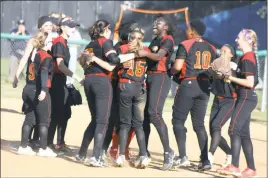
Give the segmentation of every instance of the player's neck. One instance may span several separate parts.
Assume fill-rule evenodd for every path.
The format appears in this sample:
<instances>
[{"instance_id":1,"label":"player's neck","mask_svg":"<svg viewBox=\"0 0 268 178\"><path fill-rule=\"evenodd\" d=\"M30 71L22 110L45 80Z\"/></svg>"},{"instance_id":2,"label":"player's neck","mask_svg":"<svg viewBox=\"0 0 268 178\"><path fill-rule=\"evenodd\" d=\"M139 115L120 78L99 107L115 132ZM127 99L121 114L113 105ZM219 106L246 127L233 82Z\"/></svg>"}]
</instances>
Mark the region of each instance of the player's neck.
<instances>
[{"instance_id":1,"label":"player's neck","mask_svg":"<svg viewBox=\"0 0 268 178\"><path fill-rule=\"evenodd\" d=\"M245 48L241 49L242 50L244 54L248 52L251 52L252 50L252 48L250 47L243 47Z\"/></svg>"}]
</instances>

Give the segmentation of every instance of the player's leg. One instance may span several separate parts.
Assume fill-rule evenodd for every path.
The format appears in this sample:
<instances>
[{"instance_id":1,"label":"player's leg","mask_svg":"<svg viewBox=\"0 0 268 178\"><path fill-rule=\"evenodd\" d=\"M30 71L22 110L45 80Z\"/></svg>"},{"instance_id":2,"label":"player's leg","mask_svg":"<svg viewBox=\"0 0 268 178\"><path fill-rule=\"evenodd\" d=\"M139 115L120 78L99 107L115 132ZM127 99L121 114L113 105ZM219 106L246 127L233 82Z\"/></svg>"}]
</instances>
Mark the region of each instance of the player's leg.
<instances>
[{"instance_id":1,"label":"player's leg","mask_svg":"<svg viewBox=\"0 0 268 178\"><path fill-rule=\"evenodd\" d=\"M34 91L35 87L31 87L26 85L23 90L22 96L23 100L27 106L27 108L25 108L24 115L25 113L25 118L24 122L22 126L21 139L21 143L18 150L18 154L29 155L34 155L36 154L29 145L29 138L30 132L33 127L36 123L35 116L33 100L34 100L36 91Z\"/></svg>"},{"instance_id":2,"label":"player's leg","mask_svg":"<svg viewBox=\"0 0 268 178\"><path fill-rule=\"evenodd\" d=\"M118 104L116 96L117 82L117 80L112 80L111 82L113 90L113 100L112 102L111 111L110 115L108 128L106 134L103 145L103 153L106 155L109 146L112 140L112 139L114 128L116 124L117 120L119 120L119 113Z\"/></svg>"},{"instance_id":3,"label":"player's leg","mask_svg":"<svg viewBox=\"0 0 268 178\"><path fill-rule=\"evenodd\" d=\"M38 151L38 155L41 156L50 157L54 157L58 155L52 151L53 150L48 147L47 146L47 141L48 129L50 120L51 104L51 99L49 93L47 92L45 99L41 101L40 100L36 106L36 116L38 123L38 129L40 137L40 147Z\"/></svg>"},{"instance_id":4,"label":"player's leg","mask_svg":"<svg viewBox=\"0 0 268 178\"><path fill-rule=\"evenodd\" d=\"M133 162L135 167L137 167L146 168L149 164L150 161L147 155L146 145L145 140L145 136L143 128L144 113L144 109L146 102L147 95L145 90L142 89L139 84L136 86L135 92L136 91L135 97L133 99L132 111L133 115L132 120L132 125L134 129L136 134L136 138L139 146L139 154L135 160Z\"/></svg>"},{"instance_id":5,"label":"player's leg","mask_svg":"<svg viewBox=\"0 0 268 178\"><path fill-rule=\"evenodd\" d=\"M213 103L211 115L215 112L213 110L217 111L217 112L212 118L211 116L210 126L211 142L209 152L209 158L212 165L213 161L213 156L218 146L225 152L228 160L225 161L231 161L231 149L227 143L227 141L221 135L221 130L222 126L226 123L231 116L235 105L235 100L231 98L215 98ZM213 106L217 105L217 108L213 107Z\"/></svg>"},{"instance_id":6,"label":"player's leg","mask_svg":"<svg viewBox=\"0 0 268 178\"><path fill-rule=\"evenodd\" d=\"M204 123L207 106L209 98L209 91L207 92L201 92L202 94L198 97L194 99L194 103L192 108L191 111L191 117L193 125L193 128L196 133L198 140L199 146L201 153L201 158L199 166L198 165L199 170L204 170L211 169L211 165L208 159L208 136L205 127Z\"/></svg>"},{"instance_id":7,"label":"player's leg","mask_svg":"<svg viewBox=\"0 0 268 178\"><path fill-rule=\"evenodd\" d=\"M64 101L63 112L62 116L59 121L57 129L57 144L55 148L60 151L65 152L69 152L71 151L70 147L69 149L65 143L65 135L67 127L68 121L71 117L71 107L68 101L69 93L69 92L66 86L64 86Z\"/></svg>"},{"instance_id":8,"label":"player's leg","mask_svg":"<svg viewBox=\"0 0 268 178\"><path fill-rule=\"evenodd\" d=\"M179 156L175 157L174 161L174 165L177 166L177 165L186 166L190 164L190 163L186 155L186 137L187 129L185 126L185 122L194 102L193 98L196 94L196 91L195 86L191 86L194 84L189 84L189 81L182 81L182 82L179 87L178 87L176 96L174 99L174 104L172 108L173 109L172 118L173 130L176 140L178 148L179 154Z\"/></svg>"},{"instance_id":9,"label":"player's leg","mask_svg":"<svg viewBox=\"0 0 268 178\"><path fill-rule=\"evenodd\" d=\"M145 140L147 153L149 157L151 156L148 150L149 137L150 135L151 130L150 123L151 123L150 120L148 111L149 99L149 94L150 92L149 87L149 83L147 83L147 95L146 104L144 110L144 118L143 127L145 135Z\"/></svg>"},{"instance_id":10,"label":"player's leg","mask_svg":"<svg viewBox=\"0 0 268 178\"><path fill-rule=\"evenodd\" d=\"M96 127L96 110L95 99L95 95L91 89L90 87L91 83L91 77L87 77L85 80L84 85L84 90L87 100L88 105L91 115L91 121L85 131L83 137L81 145L79 151L77 156L76 154L76 160L80 162L82 162L86 161L87 152L89 145L94 137L94 135Z\"/></svg>"},{"instance_id":11,"label":"player's leg","mask_svg":"<svg viewBox=\"0 0 268 178\"><path fill-rule=\"evenodd\" d=\"M119 141L120 139L119 148L120 146L119 156L116 161L117 166L123 166L126 159L125 157L126 153L126 148L129 131L131 127L132 113L132 101L134 89L134 84L128 83L119 83L118 92L119 110L120 120Z\"/></svg>"},{"instance_id":12,"label":"player's leg","mask_svg":"<svg viewBox=\"0 0 268 178\"><path fill-rule=\"evenodd\" d=\"M170 89L171 81L169 77L166 73L160 73L158 74L154 74L148 75L148 81L152 83L148 86L150 88L148 93L149 97L148 110L150 120L156 128L163 146L164 152L164 159L163 170L168 170L172 167L173 163L174 152L173 151L170 147L169 142L168 130L164 120L162 116L162 113L165 101L168 95L168 93Z\"/></svg>"},{"instance_id":13,"label":"player's leg","mask_svg":"<svg viewBox=\"0 0 268 178\"><path fill-rule=\"evenodd\" d=\"M252 177L257 175L256 170L254 158L253 153L253 146L250 135L250 117L249 117L243 127L241 131L241 139L242 147L246 160L247 164L247 168L243 171L242 172L242 177ZM251 109L249 108L248 108L249 110ZM253 106L255 109L254 105Z\"/></svg>"},{"instance_id":14,"label":"player's leg","mask_svg":"<svg viewBox=\"0 0 268 178\"><path fill-rule=\"evenodd\" d=\"M247 127L245 125L248 121L250 117L251 113L256 106L257 102L253 100L249 100L245 98L238 98L236 102L235 108L233 112L230 125L228 130L231 140L232 161L232 164L222 169L220 169L216 170L220 173L230 175L240 176L241 174L239 168L240 153L242 145L242 140L241 136L248 135L250 134L248 132L248 134L243 133L243 127L246 130ZM245 132L247 133L247 131L244 131ZM250 143L249 146L250 148Z\"/></svg>"},{"instance_id":15,"label":"player's leg","mask_svg":"<svg viewBox=\"0 0 268 178\"><path fill-rule=\"evenodd\" d=\"M103 146L103 142L105 137L109 121L111 105L113 97L113 90L110 81L111 80L107 77L102 77L94 76L90 78L94 81L92 81L92 90L95 95L96 118L96 129L94 135L94 140L93 155L89 162L93 166L104 166L102 165L98 165L99 161L96 162L96 160L99 160L101 152Z\"/></svg>"},{"instance_id":16,"label":"player's leg","mask_svg":"<svg viewBox=\"0 0 268 178\"><path fill-rule=\"evenodd\" d=\"M56 130L61 117L62 117L64 110L64 83L63 76L58 75L54 75L52 81L52 85L49 92L50 92L51 100L51 120L48 131L48 145L51 147L53 147L54 135L55 137Z\"/></svg>"}]
</instances>

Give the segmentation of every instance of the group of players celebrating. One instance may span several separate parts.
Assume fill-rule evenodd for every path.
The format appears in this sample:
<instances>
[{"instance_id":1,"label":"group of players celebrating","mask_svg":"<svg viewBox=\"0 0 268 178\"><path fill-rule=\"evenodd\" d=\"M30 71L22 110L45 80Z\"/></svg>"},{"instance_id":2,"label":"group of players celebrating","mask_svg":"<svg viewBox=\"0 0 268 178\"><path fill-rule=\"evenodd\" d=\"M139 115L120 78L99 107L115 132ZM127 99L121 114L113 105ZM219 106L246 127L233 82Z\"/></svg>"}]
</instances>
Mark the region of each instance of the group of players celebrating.
<instances>
[{"instance_id":1,"label":"group of players celebrating","mask_svg":"<svg viewBox=\"0 0 268 178\"><path fill-rule=\"evenodd\" d=\"M211 169L213 162L213 156L218 146L226 153L226 163L216 171L221 174L242 177L251 177L256 175L253 154L253 148L250 136L250 116L257 104L257 96L254 88L258 83L256 53L257 55L257 35L252 29L244 29L238 34L236 41L239 49L243 52L243 56L239 59L234 48L227 44L223 45L220 51L220 57L217 59L216 48L202 38L206 30L205 25L199 20L194 20L189 23L186 33L188 39L180 43L177 50L175 60L171 57L175 46L171 23L165 16L160 14L156 16L153 26L153 33L155 37L148 48L143 43L145 32L137 22L126 25L124 33L119 30L120 41L114 45L110 38L112 33L110 23L105 20L97 20L89 30L91 41L77 60L84 69L85 78L83 80L68 69L68 65L70 57L67 40L72 34L77 24L69 17L56 17L52 15L39 18L38 23L39 33L29 41L13 84L15 88L20 74L27 62L27 79L23 94L25 121L22 127L21 145L18 150L19 154L35 155L36 153L29 145L30 134L33 127L38 131L37 140L40 136L40 147L37 154L41 156L56 156L57 151L65 151L69 148L65 145L64 138L68 120L71 116L71 108L68 98L70 90L66 85L66 76L72 77L83 86L91 115L91 121L85 131L80 149L75 159L80 162L96 167L103 167L107 166L105 159L110 156L116 166L122 167L127 162L138 168L146 168L150 164L151 156L148 147L150 131L150 122L154 125L159 135L164 151L164 160L162 170L166 171L177 166L186 166L190 164L186 154L186 131L185 122L190 111L194 131L197 136L201 154L198 170L202 171ZM170 148L168 130L162 115L164 104L169 92L172 79L179 84L173 107L172 121L174 134L177 142L179 155L175 156L174 151ZM215 95L211 111L209 128L211 137L211 143L208 151L208 138L204 123L210 92ZM139 148L139 153L134 160L130 158L129 145L134 135L136 136ZM221 135L221 128L227 121L231 118L229 129L231 147ZM239 158L242 145L248 167L240 173L239 166ZM92 156L87 160L87 150L94 137L94 146ZM57 30L59 36L53 39L50 34L53 29ZM57 128L57 144L53 145L54 135Z\"/></svg>"}]
</instances>

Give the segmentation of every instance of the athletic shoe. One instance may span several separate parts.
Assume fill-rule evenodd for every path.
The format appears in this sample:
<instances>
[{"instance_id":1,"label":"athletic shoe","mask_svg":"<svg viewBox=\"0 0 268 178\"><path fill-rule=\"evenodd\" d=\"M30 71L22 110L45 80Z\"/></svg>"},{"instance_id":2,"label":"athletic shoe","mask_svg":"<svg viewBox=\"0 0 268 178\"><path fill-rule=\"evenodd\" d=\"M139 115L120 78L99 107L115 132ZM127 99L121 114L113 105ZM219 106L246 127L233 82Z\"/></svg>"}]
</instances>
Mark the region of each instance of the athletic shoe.
<instances>
[{"instance_id":1,"label":"athletic shoe","mask_svg":"<svg viewBox=\"0 0 268 178\"><path fill-rule=\"evenodd\" d=\"M92 157L86 162L85 163L85 164L90 166L97 167L105 167L104 163L105 162L99 159L94 158L96 157Z\"/></svg>"},{"instance_id":2,"label":"athletic shoe","mask_svg":"<svg viewBox=\"0 0 268 178\"><path fill-rule=\"evenodd\" d=\"M212 153L210 152L208 152L208 160L209 160L211 165L213 165L214 161L214 157Z\"/></svg>"},{"instance_id":3,"label":"athletic shoe","mask_svg":"<svg viewBox=\"0 0 268 178\"><path fill-rule=\"evenodd\" d=\"M198 167L198 171L203 171L210 170L212 168L209 160L205 160L207 161L201 162L199 163Z\"/></svg>"},{"instance_id":4,"label":"athletic shoe","mask_svg":"<svg viewBox=\"0 0 268 178\"><path fill-rule=\"evenodd\" d=\"M39 148L39 150L37 154L38 156L49 157L55 157L58 155L52 151L48 146L46 149Z\"/></svg>"},{"instance_id":5,"label":"athletic shoe","mask_svg":"<svg viewBox=\"0 0 268 178\"><path fill-rule=\"evenodd\" d=\"M151 155L149 151L147 149L147 156L149 160L149 164L151 161Z\"/></svg>"},{"instance_id":6,"label":"athletic shoe","mask_svg":"<svg viewBox=\"0 0 268 178\"><path fill-rule=\"evenodd\" d=\"M138 156L133 162L132 160L132 165L133 163L134 167L144 169L149 166L150 161L148 157L149 156Z\"/></svg>"},{"instance_id":7,"label":"athletic shoe","mask_svg":"<svg viewBox=\"0 0 268 178\"><path fill-rule=\"evenodd\" d=\"M228 166L224 168L220 168L216 170L219 174L226 175L230 175L238 177L242 176L241 175L239 168L235 167L235 166L231 164L229 165Z\"/></svg>"},{"instance_id":8,"label":"athletic shoe","mask_svg":"<svg viewBox=\"0 0 268 178\"><path fill-rule=\"evenodd\" d=\"M86 157L84 156L80 156L78 153L75 158L76 161L82 163L84 163L88 161Z\"/></svg>"},{"instance_id":9,"label":"athletic shoe","mask_svg":"<svg viewBox=\"0 0 268 178\"><path fill-rule=\"evenodd\" d=\"M101 155L101 159L106 160L108 157L108 152L104 150L102 150Z\"/></svg>"},{"instance_id":10,"label":"athletic shoe","mask_svg":"<svg viewBox=\"0 0 268 178\"><path fill-rule=\"evenodd\" d=\"M125 160L125 155L119 155L118 158L117 157L115 164L116 162L116 166L121 167L123 167Z\"/></svg>"},{"instance_id":11,"label":"athletic shoe","mask_svg":"<svg viewBox=\"0 0 268 178\"><path fill-rule=\"evenodd\" d=\"M249 168L246 168L241 174L241 178L248 178L255 177L257 175L256 171L253 170Z\"/></svg>"},{"instance_id":12,"label":"athletic shoe","mask_svg":"<svg viewBox=\"0 0 268 178\"><path fill-rule=\"evenodd\" d=\"M185 156L181 158L178 156L177 155L174 159L173 167L174 166L189 166L190 165L190 161L188 160L187 156Z\"/></svg>"},{"instance_id":13,"label":"athletic shoe","mask_svg":"<svg viewBox=\"0 0 268 178\"><path fill-rule=\"evenodd\" d=\"M58 152L62 152L67 153L72 152L72 149L68 147L65 143L59 145L58 144L55 146L55 150Z\"/></svg>"},{"instance_id":14,"label":"athletic shoe","mask_svg":"<svg viewBox=\"0 0 268 178\"><path fill-rule=\"evenodd\" d=\"M114 148L110 147L108 153L109 157L113 160L112 161L116 162L117 159L119 155L119 151L118 148Z\"/></svg>"},{"instance_id":15,"label":"athletic shoe","mask_svg":"<svg viewBox=\"0 0 268 178\"><path fill-rule=\"evenodd\" d=\"M165 152L164 155L164 162L162 170L166 171L172 168L173 166L173 160L175 156L174 151L172 150L169 152Z\"/></svg>"},{"instance_id":16,"label":"athletic shoe","mask_svg":"<svg viewBox=\"0 0 268 178\"><path fill-rule=\"evenodd\" d=\"M226 161L225 162L222 166L222 167L226 167L232 163L232 155L227 155L226 157Z\"/></svg>"},{"instance_id":17,"label":"athletic shoe","mask_svg":"<svg viewBox=\"0 0 268 178\"><path fill-rule=\"evenodd\" d=\"M29 144L32 148L34 150L39 150L40 146L40 141L38 140L31 140L30 139Z\"/></svg>"},{"instance_id":18,"label":"athletic shoe","mask_svg":"<svg viewBox=\"0 0 268 178\"><path fill-rule=\"evenodd\" d=\"M29 146L28 146L24 148L20 146L19 145L18 152L17 153L21 155L25 155L34 156L36 155L36 151L35 153L32 148Z\"/></svg>"}]
</instances>

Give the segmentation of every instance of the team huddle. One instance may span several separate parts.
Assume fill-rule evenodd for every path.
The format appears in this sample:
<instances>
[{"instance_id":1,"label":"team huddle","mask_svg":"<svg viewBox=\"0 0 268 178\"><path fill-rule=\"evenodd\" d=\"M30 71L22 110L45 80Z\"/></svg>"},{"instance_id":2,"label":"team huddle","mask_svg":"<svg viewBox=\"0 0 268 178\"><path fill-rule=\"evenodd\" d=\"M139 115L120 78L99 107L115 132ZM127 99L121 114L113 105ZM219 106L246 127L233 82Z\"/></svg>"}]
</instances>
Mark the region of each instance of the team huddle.
<instances>
[{"instance_id":1,"label":"team huddle","mask_svg":"<svg viewBox=\"0 0 268 178\"><path fill-rule=\"evenodd\" d=\"M21 143L17 154L34 155L53 157L71 150L65 143L65 134L68 121L71 116L71 106L81 104L76 89L71 85L66 85L66 76L71 77L83 86L91 115L91 121L85 131L79 151L75 158L79 162L95 167L107 167L106 159L111 159L116 166L121 167L128 163L137 168L146 168L150 164L151 158L149 146L150 124L154 125L158 133L163 147L164 157L162 170L166 171L178 166L189 166L190 162L187 157L186 150L186 132L185 122L190 112L194 131L197 135L200 152L200 162L198 166L199 171L211 170L213 163L213 156L218 146L226 153L226 161L221 168L217 169L219 174L241 177L252 177L256 175L256 169L254 163L253 148L250 136L250 116L257 104L257 96L254 88L258 83L258 76L256 55L257 51L257 35L252 29L245 29L240 32L235 40L243 55L240 59L236 56L235 48L227 44L223 45L218 57L214 46L202 38L206 30L205 24L199 20L194 20L190 22L186 31L187 39L179 44L175 59L171 58L175 45L171 23L164 15L157 15L152 26L155 37L147 48L143 43L145 32L138 23L125 23L119 30L120 41L115 44L110 39L112 33L110 23L105 20L97 20L89 30L90 42L77 60L84 70L84 77L80 78L68 68L70 57L67 41L78 24L70 17L59 14L52 14L38 18L38 27L41 31L29 40L12 86L17 86L19 76L27 62L27 77L22 96L24 102L23 111L26 116L22 129ZM173 80L179 84L178 90L174 100L172 119L173 129L177 144L179 155L175 156L174 150L170 147L168 129L162 116L164 105ZM208 137L204 123L210 92L215 95L211 110L209 126L211 138L210 148L208 150ZM129 150L129 146L135 134L140 152L134 159ZM221 127L230 119L229 133L231 145L221 135ZM242 173L239 168L239 158L242 146L248 166ZM94 137L93 154L87 159L88 148ZM57 144L53 144L54 136L57 129ZM52 31L58 32L58 36L52 38ZM37 142L41 144L32 144Z\"/></svg>"}]
</instances>

